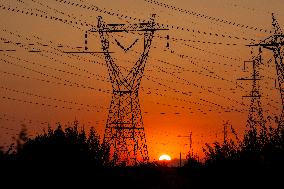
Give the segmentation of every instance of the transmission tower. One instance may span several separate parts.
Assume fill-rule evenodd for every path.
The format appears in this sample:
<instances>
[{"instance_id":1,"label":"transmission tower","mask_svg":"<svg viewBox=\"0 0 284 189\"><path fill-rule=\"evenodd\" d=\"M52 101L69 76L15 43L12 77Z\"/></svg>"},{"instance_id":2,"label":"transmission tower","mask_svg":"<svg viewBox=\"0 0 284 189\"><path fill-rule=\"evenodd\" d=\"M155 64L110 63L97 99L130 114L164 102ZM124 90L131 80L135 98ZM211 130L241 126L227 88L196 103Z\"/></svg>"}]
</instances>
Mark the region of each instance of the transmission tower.
<instances>
[{"instance_id":1,"label":"transmission tower","mask_svg":"<svg viewBox=\"0 0 284 189\"><path fill-rule=\"evenodd\" d=\"M259 52L257 56L251 61L245 61L244 64L244 68L246 67L246 63L252 63L253 70L251 78L242 78L238 80L248 80L252 81L252 88L250 94L242 97L244 97L251 98L251 102L248 115L247 126L248 129L257 131L257 129L264 131L265 126L263 116L263 111L261 106L261 102L260 97L261 99L260 87L258 81L260 80L260 76L258 68L262 63L262 59L261 54L262 53L261 48L259 48Z\"/></svg>"},{"instance_id":2,"label":"transmission tower","mask_svg":"<svg viewBox=\"0 0 284 189\"><path fill-rule=\"evenodd\" d=\"M104 142L110 146L110 151L115 165L135 165L138 163L145 163L149 161L148 153L142 116L139 102L138 93L147 59L148 57L151 44L155 31L160 30L168 30L166 29L157 27L154 21L155 15L153 15L148 23L128 24L107 24L103 21L102 17L98 17L98 28L94 28L88 31L91 32L97 32L99 33L102 46L102 51L104 55L108 70L111 83L112 83L112 97L104 135ZM111 33L116 33L119 32L132 32L130 33L138 32L143 33L144 39L144 50L137 61L129 72L127 76L124 76L118 66L114 61L109 50L110 44ZM130 47L125 48L116 40L115 40L118 46L122 48L126 52L138 41L136 40Z\"/></svg>"},{"instance_id":3,"label":"transmission tower","mask_svg":"<svg viewBox=\"0 0 284 189\"><path fill-rule=\"evenodd\" d=\"M272 19L273 33L274 34L257 44L247 45L250 46L258 46L273 51L275 64L276 65L276 69L278 81L279 89L281 97L282 107L282 112L280 116L279 122L279 126L283 128L284 126L284 66L283 62L284 52L284 34L281 29L273 13L272 15Z\"/></svg>"}]
</instances>

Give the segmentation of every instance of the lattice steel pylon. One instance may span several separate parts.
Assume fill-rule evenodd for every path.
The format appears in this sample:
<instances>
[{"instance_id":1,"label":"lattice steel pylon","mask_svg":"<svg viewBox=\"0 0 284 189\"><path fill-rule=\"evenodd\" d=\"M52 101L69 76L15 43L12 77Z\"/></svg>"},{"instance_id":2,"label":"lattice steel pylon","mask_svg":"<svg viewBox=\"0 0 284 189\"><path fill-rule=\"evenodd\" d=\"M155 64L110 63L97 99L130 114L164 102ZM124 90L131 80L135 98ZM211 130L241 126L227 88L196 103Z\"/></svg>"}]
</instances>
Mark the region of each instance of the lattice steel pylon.
<instances>
[{"instance_id":1,"label":"lattice steel pylon","mask_svg":"<svg viewBox=\"0 0 284 189\"><path fill-rule=\"evenodd\" d=\"M275 17L273 13L272 15L272 19L273 33L274 34L269 37L260 42L260 43L249 45L247 46L258 46L273 51L274 59L276 67L279 89L281 97L282 106L282 110L279 121L279 126L283 128L284 128L284 64L283 60L284 54L284 34Z\"/></svg>"},{"instance_id":2,"label":"lattice steel pylon","mask_svg":"<svg viewBox=\"0 0 284 189\"><path fill-rule=\"evenodd\" d=\"M264 125L263 110L261 104L261 97L260 86L258 81L260 80L260 74L258 68L262 63L262 59L261 54L262 53L261 48L260 48L257 56L252 59L254 60L249 61L245 61L245 63L252 63L253 70L251 78L242 78L239 80L251 80L252 82L252 88L250 94L242 97L246 97L251 98L251 103L250 105L248 117L247 124L248 129L256 129L263 128L266 126Z\"/></svg>"},{"instance_id":3,"label":"lattice steel pylon","mask_svg":"<svg viewBox=\"0 0 284 189\"><path fill-rule=\"evenodd\" d=\"M99 32L103 52L108 69L110 80L112 84L112 97L104 135L104 142L110 147L110 151L114 165L136 165L139 163L145 163L149 160L144 128L138 95L140 85L147 59L149 55L150 48L153 38L155 30L167 30L163 28L158 28L154 21L155 15L152 15L150 21L145 23L131 24L106 24L102 19L102 17L98 17L98 28L91 29L90 32ZM144 36L144 49L141 55L126 77L122 73L120 69L114 61L109 50L110 46L110 32L142 32ZM128 48L122 48L127 52L137 40ZM116 41L121 48L121 46L116 39Z\"/></svg>"},{"instance_id":4,"label":"lattice steel pylon","mask_svg":"<svg viewBox=\"0 0 284 189\"><path fill-rule=\"evenodd\" d=\"M259 52L257 56L252 59L254 60L249 61L245 61L244 64L248 63L252 63L253 70L251 78L242 78L238 80L248 80L252 81L252 88L250 94L242 97L246 97L251 98L251 103L249 108L249 112L246 126L251 135L251 139L257 139L257 137L261 137L266 135L265 120L264 122L263 110L261 104L261 98L260 85L258 81L260 80L260 74L258 69L259 67L262 63L262 58L261 54L262 54L261 48L259 48ZM249 146L253 149L254 147L250 145L254 145L258 144L256 142L252 142ZM246 66L245 64L244 67Z\"/></svg>"}]
</instances>

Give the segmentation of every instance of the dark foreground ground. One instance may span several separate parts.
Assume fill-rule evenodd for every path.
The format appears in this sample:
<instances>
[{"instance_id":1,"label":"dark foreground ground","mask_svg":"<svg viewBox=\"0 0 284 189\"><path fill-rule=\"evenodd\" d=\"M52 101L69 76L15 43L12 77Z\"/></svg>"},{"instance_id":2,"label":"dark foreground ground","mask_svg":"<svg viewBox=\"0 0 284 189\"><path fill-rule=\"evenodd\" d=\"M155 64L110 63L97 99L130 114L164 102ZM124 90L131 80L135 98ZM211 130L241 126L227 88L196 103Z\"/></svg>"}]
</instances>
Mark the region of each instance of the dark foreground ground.
<instances>
[{"instance_id":1,"label":"dark foreground ground","mask_svg":"<svg viewBox=\"0 0 284 189\"><path fill-rule=\"evenodd\" d=\"M280 189L284 188L284 128L280 127L275 129L271 128L262 128L259 133L253 128L245 133L243 141L235 142L231 139L227 139L222 143L215 142L212 146L206 145L204 150L206 157L205 163L202 163L197 159L190 155L185 166L180 168L175 168L169 167L155 163L146 164L135 167L109 167L112 163L109 159L109 151L107 146L100 142L99 138L94 129L90 129L88 136L84 130L78 128L78 123L74 121L74 126L66 127L64 130L60 125L54 130L50 128L48 131L33 138L27 138L27 132L24 128L20 133L14 148L10 148L6 151L0 148L0 189L13 188L27 189L32 188L47 188L51 189L56 188L70 188L87 189L91 188L108 189L177 189L224 188L228 189L235 188L239 189L246 188L251 188L256 189L260 188L275 189Z\"/></svg>"},{"instance_id":2,"label":"dark foreground ground","mask_svg":"<svg viewBox=\"0 0 284 189\"><path fill-rule=\"evenodd\" d=\"M200 188L284 188L284 184L283 169L273 170L269 169L259 169L256 167L253 169L244 169L232 168L236 171L227 168L215 170L210 167L210 171L203 168L191 170L187 167L179 168L160 166L127 167L121 168L102 168L94 167L90 164L86 162L77 163L71 162L56 162L52 163L38 162L8 162L2 161L0 169L1 173L0 188L71 188L98 188L153 189L169 189Z\"/></svg>"}]
</instances>

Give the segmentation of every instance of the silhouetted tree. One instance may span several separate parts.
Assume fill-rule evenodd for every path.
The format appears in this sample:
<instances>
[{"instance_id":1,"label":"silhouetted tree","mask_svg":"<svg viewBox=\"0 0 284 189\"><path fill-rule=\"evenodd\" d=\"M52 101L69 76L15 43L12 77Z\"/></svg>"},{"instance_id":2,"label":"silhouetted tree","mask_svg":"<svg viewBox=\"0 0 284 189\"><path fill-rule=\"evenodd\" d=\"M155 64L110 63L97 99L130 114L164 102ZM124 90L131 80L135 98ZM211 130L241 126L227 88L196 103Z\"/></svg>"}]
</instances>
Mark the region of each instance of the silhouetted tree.
<instances>
[{"instance_id":1,"label":"silhouetted tree","mask_svg":"<svg viewBox=\"0 0 284 189\"><path fill-rule=\"evenodd\" d=\"M206 157L205 164L206 172L205 174L207 179L213 182L214 179L221 178L224 182L228 183L237 181L241 184L248 183L252 186L256 187L265 184L271 185L276 183L279 184L279 178L283 177L284 159L284 130L280 124L275 128L268 126L264 126L261 128L248 128L245 132L242 141L235 142L232 138L228 138L224 139L223 143L216 142L212 145L206 144L205 148L203 148ZM228 136L224 132L224 136Z\"/></svg>"},{"instance_id":2,"label":"silhouetted tree","mask_svg":"<svg viewBox=\"0 0 284 189\"><path fill-rule=\"evenodd\" d=\"M79 161L88 161L92 163L92 165L99 166L109 165L109 150L107 146L100 142L99 136L93 127L91 128L88 137L83 127L80 127L78 122L74 121L73 125L67 126L64 130L59 122L56 129L48 128L47 132L40 134L33 138L29 138L27 135L27 131L25 126L21 131L17 140L17 150L15 153L15 158L18 160L43 161L48 162Z\"/></svg>"}]
</instances>

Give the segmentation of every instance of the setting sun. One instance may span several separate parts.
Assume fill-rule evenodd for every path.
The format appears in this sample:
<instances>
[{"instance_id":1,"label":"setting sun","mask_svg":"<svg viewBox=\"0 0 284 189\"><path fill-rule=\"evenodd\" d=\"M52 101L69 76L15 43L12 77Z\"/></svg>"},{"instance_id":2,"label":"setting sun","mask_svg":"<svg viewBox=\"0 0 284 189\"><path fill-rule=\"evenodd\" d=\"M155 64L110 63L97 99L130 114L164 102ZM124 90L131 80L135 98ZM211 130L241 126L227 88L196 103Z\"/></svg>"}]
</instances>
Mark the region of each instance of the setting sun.
<instances>
[{"instance_id":1,"label":"setting sun","mask_svg":"<svg viewBox=\"0 0 284 189\"><path fill-rule=\"evenodd\" d=\"M161 161L165 161L163 160L170 161L171 159L171 157L169 155L165 154L164 154L160 156L159 159Z\"/></svg>"}]
</instances>

